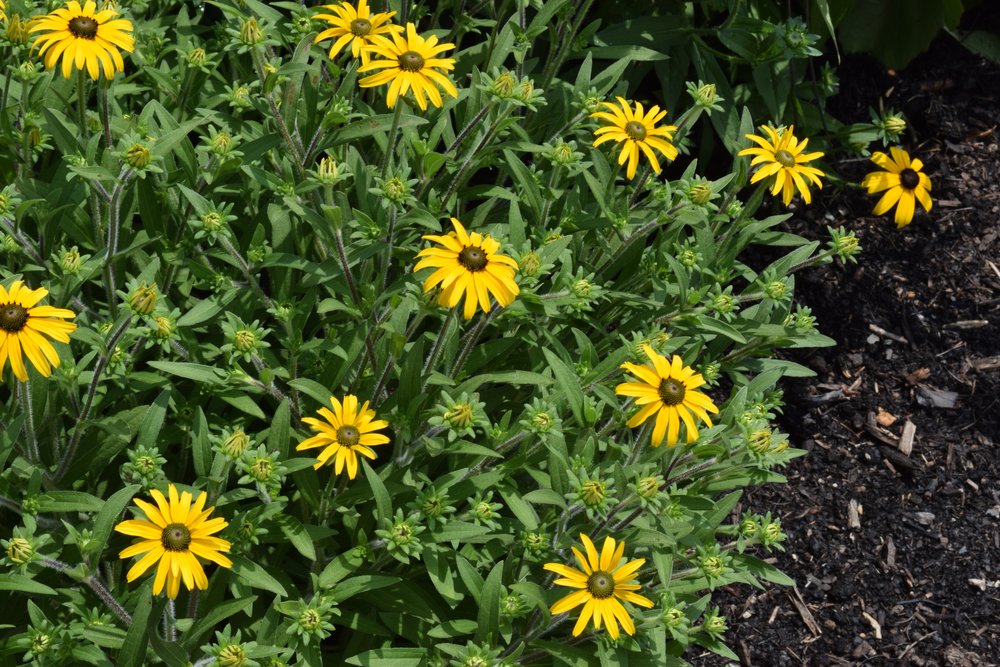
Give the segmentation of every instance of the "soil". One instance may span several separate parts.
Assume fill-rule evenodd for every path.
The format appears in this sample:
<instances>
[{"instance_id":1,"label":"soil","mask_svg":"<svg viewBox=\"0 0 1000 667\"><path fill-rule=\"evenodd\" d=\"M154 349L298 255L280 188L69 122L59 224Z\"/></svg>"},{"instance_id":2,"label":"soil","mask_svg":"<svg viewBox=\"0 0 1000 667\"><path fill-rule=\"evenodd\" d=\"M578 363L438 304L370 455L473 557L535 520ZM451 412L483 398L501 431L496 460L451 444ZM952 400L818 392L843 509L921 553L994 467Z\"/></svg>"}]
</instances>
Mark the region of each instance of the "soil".
<instances>
[{"instance_id":1,"label":"soil","mask_svg":"<svg viewBox=\"0 0 1000 667\"><path fill-rule=\"evenodd\" d=\"M871 216L875 199L858 190L826 188L812 206L798 209L791 231L822 239L828 224L856 231L864 249L857 264L826 266L797 277L796 299L813 308L820 330L838 340L838 347L812 351L795 359L816 371L817 377L786 384L784 428L810 454L787 466L788 483L751 489L735 516L746 508L778 514L788 535L785 553L775 552L771 561L796 581L797 589L731 587L715 594L729 621L728 639L744 665L901 665L967 667L1000 665L1000 234L1000 66L971 54L947 36L897 74L862 56L846 59L839 71L844 90L831 113L845 122L863 122L878 103L904 111L911 126L901 143L922 160L933 183L934 209L898 231L890 218ZM831 164L845 180L857 182L873 168L866 159L846 159ZM698 665L725 665L728 661L708 655L695 658Z\"/></svg>"}]
</instances>

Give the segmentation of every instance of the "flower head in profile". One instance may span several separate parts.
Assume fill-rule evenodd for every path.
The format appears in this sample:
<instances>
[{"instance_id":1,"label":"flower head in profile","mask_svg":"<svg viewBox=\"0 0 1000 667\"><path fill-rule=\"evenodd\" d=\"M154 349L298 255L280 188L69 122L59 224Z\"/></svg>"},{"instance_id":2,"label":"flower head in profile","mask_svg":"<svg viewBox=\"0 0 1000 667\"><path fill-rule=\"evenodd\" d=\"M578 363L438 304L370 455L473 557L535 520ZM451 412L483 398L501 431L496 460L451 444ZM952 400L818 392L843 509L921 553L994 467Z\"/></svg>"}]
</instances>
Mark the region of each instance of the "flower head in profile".
<instances>
[{"instance_id":1,"label":"flower head in profile","mask_svg":"<svg viewBox=\"0 0 1000 667\"><path fill-rule=\"evenodd\" d=\"M7 20L7 16L5 12L5 5L4 0L0 0L0 21L5 21Z\"/></svg>"},{"instance_id":2,"label":"flower head in profile","mask_svg":"<svg viewBox=\"0 0 1000 667\"><path fill-rule=\"evenodd\" d=\"M600 629L604 624L613 640L619 638L619 622L627 634L634 635L635 627L628 611L620 601L628 602L644 608L653 608L654 602L636 592L641 588L634 582L638 569L645 563L645 559L637 559L620 565L625 547L624 542L618 542L610 536L605 538L600 555L589 537L581 532L580 537L586 552L586 557L574 546L572 551L582 570L559 563L546 563L543 568L561 576L554 584L578 590L565 596L551 606L550 611L553 615L567 612L579 606L584 605L573 631L573 636L579 636L592 618L595 629Z\"/></svg>"},{"instance_id":3,"label":"flower head in profile","mask_svg":"<svg viewBox=\"0 0 1000 667\"><path fill-rule=\"evenodd\" d=\"M875 152L870 160L884 170L870 173L863 179L862 184L870 194L884 193L873 211L875 215L883 215L896 205L894 220L899 230L912 222L915 209L915 200L920 202L925 211L930 212L933 204L929 193L932 188L930 178L922 172L923 164L920 159L911 158L905 150L895 147L890 147L891 157L881 152Z\"/></svg>"},{"instance_id":4,"label":"flower head in profile","mask_svg":"<svg viewBox=\"0 0 1000 667\"><path fill-rule=\"evenodd\" d=\"M667 112L654 105L647 113L640 102L636 102L633 110L625 99L617 97L618 105L607 102L601 104L608 110L595 112L589 115L610 124L595 130L596 138L592 145L596 147L607 141L613 141L623 144L618 160L619 166L628 161L627 178L634 179L638 167L640 150L645 156L655 173L659 174L662 170L656 154L657 151L671 161L678 156L678 149L671 143L674 133L678 128L671 125L656 127L658 123L666 116Z\"/></svg>"},{"instance_id":5,"label":"flower head in profile","mask_svg":"<svg viewBox=\"0 0 1000 667\"><path fill-rule=\"evenodd\" d=\"M453 43L439 43L436 36L423 37L418 34L413 23L407 23L405 37L393 31L388 38L381 35L371 35L371 45L367 49L369 54L381 57L365 64L358 69L359 73L384 70L359 80L359 84L363 89L388 84L387 107L394 108L398 97L404 96L411 90L421 110L427 110L427 99L438 108L444 106L439 87L453 97L458 97L457 89L445 73L454 69L455 59L438 57L441 53L456 48Z\"/></svg>"},{"instance_id":6,"label":"flower head in profile","mask_svg":"<svg viewBox=\"0 0 1000 667\"><path fill-rule=\"evenodd\" d=\"M98 11L94 0L87 0L83 6L75 0L69 0L64 6L34 20L30 32L42 32L36 41L40 55L44 55L46 69L53 69L61 56L63 77L69 78L73 70L85 70L93 80L99 79L102 69L105 78L113 78L117 72L124 72L124 64L119 49L130 52L134 51L133 26L129 20L115 18L119 13L111 8Z\"/></svg>"},{"instance_id":7,"label":"flower head in profile","mask_svg":"<svg viewBox=\"0 0 1000 667\"><path fill-rule=\"evenodd\" d=\"M357 396L347 394L342 402L331 396L330 401L333 410L324 407L319 409L318 413L323 419L304 417L303 421L318 433L297 445L297 451L323 447L313 468L319 468L333 459L334 473L338 475L346 468L349 479L355 479L358 469L358 454L373 460L377 457L371 447L388 443L390 439L386 435L376 432L389 426L388 421L375 419L376 413L370 409L368 400L359 409Z\"/></svg>"},{"instance_id":8,"label":"flower head in profile","mask_svg":"<svg viewBox=\"0 0 1000 667\"><path fill-rule=\"evenodd\" d=\"M711 427L712 423L708 413L719 413L718 409L708 396L695 390L705 384L705 379L691 368L684 365L680 356L674 355L669 361L646 344L641 347L652 365L638 365L625 362L621 366L641 381L621 383L615 389L616 394L635 398L640 410L626 422L631 429L656 415L651 441L654 447L660 446L666 437L668 445L672 447L678 442L681 422L686 427L686 443L696 442L698 435L695 418Z\"/></svg>"},{"instance_id":9,"label":"flower head in profile","mask_svg":"<svg viewBox=\"0 0 1000 667\"><path fill-rule=\"evenodd\" d=\"M465 319L471 319L479 306L486 313L491 309L490 294L503 307L509 306L520 291L513 277L518 265L514 259L498 253L501 245L488 235L484 236L478 232L468 233L457 218L450 218L455 230L447 235L426 235L422 237L435 242L441 247L433 247L422 250L416 255L420 260L414 268L414 272L430 267L437 269L423 282L423 291L428 292L438 285L442 288L438 300L439 305L454 308L465 295L463 314Z\"/></svg>"},{"instance_id":10,"label":"flower head in profile","mask_svg":"<svg viewBox=\"0 0 1000 667\"><path fill-rule=\"evenodd\" d=\"M821 177L825 176L823 172L806 164L823 156L823 152L804 153L809 139L798 140L794 135L794 125L779 132L767 126L761 126L767 137L750 134L744 136L759 145L739 151L738 155L742 156L753 155L751 166L764 165L757 169L750 182L754 184L773 175L774 179L770 193L775 196L781 191L783 202L786 206L790 203L796 189L800 192L806 205L811 203L811 194L807 180L822 189Z\"/></svg>"},{"instance_id":11,"label":"flower head in profile","mask_svg":"<svg viewBox=\"0 0 1000 667\"><path fill-rule=\"evenodd\" d=\"M370 10L367 0L359 0L357 7L347 2L322 6L331 13L316 14L313 18L324 21L330 26L314 38L314 44L329 39L335 39L329 51L329 58L333 59L346 45L350 44L353 57L360 57L363 64L367 65L371 59L367 48L373 44L372 37L378 35L394 35L402 32L403 28L390 22L396 12L378 13L373 14Z\"/></svg>"},{"instance_id":12,"label":"flower head in profile","mask_svg":"<svg viewBox=\"0 0 1000 667\"><path fill-rule=\"evenodd\" d=\"M40 374L47 377L51 374L51 368L59 366L60 360L53 346L46 336L63 343L70 343L69 335L77 328L75 323L62 321L77 317L73 311L46 305L37 305L49 292L43 288L32 290L19 280L14 282L9 290L0 284L0 373L6 365L8 358L15 376L22 382L27 382L28 376L24 361L25 356Z\"/></svg>"},{"instance_id":13,"label":"flower head in profile","mask_svg":"<svg viewBox=\"0 0 1000 667\"><path fill-rule=\"evenodd\" d=\"M134 581L153 565L158 563L153 586L153 594L157 595L166 587L167 597L176 599L182 580L188 590L206 590L209 584L200 560L207 560L229 569L233 563L223 554L230 551L231 543L214 535L229 525L223 518L208 518L215 507L204 508L208 495L203 490L194 501L190 492L179 493L172 483L168 488L169 501L159 490L154 489L150 493L156 505L136 498L132 501L145 515L146 519L135 519L123 521L115 526L115 531L141 539L120 552L120 558L125 559L144 554L129 570L126 577L128 582Z\"/></svg>"}]
</instances>

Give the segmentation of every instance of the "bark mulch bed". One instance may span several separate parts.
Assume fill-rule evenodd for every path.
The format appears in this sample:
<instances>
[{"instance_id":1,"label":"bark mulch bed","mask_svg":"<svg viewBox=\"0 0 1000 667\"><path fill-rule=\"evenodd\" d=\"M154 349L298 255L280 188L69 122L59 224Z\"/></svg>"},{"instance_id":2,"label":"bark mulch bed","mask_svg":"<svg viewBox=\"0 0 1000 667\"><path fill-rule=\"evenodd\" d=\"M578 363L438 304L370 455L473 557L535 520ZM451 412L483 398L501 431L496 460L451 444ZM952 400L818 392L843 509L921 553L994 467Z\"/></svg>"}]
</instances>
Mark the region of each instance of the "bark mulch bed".
<instances>
[{"instance_id":1,"label":"bark mulch bed","mask_svg":"<svg viewBox=\"0 0 1000 667\"><path fill-rule=\"evenodd\" d=\"M934 210L898 232L890 219L871 216L874 199L859 191L826 192L791 222L793 231L821 239L827 224L856 230L864 249L857 265L831 265L798 277L797 299L814 309L820 330L838 340L838 346L795 358L815 370L817 377L784 385L787 404L783 426L810 454L787 467L788 483L752 489L743 506L779 514L788 535L785 553L771 560L797 582L797 589L732 587L715 594L730 623L729 639L744 665L900 665L966 667L1000 665L1000 176L1000 66L974 56L946 36L902 72L894 73L865 58L850 57L840 69L844 90L832 114L844 121L862 121L879 100L906 113L912 126L902 143L924 161L933 183ZM857 182L871 168L866 159L836 164L843 178ZM698 656L698 665L726 665L719 657Z\"/></svg>"}]
</instances>

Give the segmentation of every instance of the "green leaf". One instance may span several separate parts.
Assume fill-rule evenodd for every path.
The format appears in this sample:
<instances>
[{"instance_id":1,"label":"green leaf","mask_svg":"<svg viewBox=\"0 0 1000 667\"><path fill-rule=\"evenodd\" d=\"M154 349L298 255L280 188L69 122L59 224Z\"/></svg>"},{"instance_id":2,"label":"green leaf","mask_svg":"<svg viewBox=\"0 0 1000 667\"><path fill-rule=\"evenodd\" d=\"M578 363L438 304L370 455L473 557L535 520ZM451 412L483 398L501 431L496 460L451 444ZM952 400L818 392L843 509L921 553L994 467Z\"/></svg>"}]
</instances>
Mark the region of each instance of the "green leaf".
<instances>
[{"instance_id":1,"label":"green leaf","mask_svg":"<svg viewBox=\"0 0 1000 667\"><path fill-rule=\"evenodd\" d=\"M333 590L333 597L338 604L349 598L359 594L372 591L391 586L401 581L400 577L395 577L375 575L360 575L360 576L349 578L336 585Z\"/></svg>"},{"instance_id":2,"label":"green leaf","mask_svg":"<svg viewBox=\"0 0 1000 667\"><path fill-rule=\"evenodd\" d=\"M350 665L354 665L362 667L421 667L425 666L426 649L416 648L380 648L366 651L347 659L345 662Z\"/></svg>"},{"instance_id":3,"label":"green leaf","mask_svg":"<svg viewBox=\"0 0 1000 667\"><path fill-rule=\"evenodd\" d=\"M440 543L454 541L459 541L465 543L480 543L486 540L476 539L491 534L489 527L458 521L450 521L432 533L435 542Z\"/></svg>"},{"instance_id":4,"label":"green leaf","mask_svg":"<svg viewBox=\"0 0 1000 667\"><path fill-rule=\"evenodd\" d=\"M366 460L362 458L361 463L365 473L366 478L372 491L376 505L376 510L377 522L379 526L386 526L392 523L392 508L391 499L385 486L378 474L370 466Z\"/></svg>"},{"instance_id":5,"label":"green leaf","mask_svg":"<svg viewBox=\"0 0 1000 667\"><path fill-rule=\"evenodd\" d=\"M147 410L140 425L136 443L136 447L157 448L159 435L165 419L170 399L170 390L164 390L154 400Z\"/></svg>"},{"instance_id":6,"label":"green leaf","mask_svg":"<svg viewBox=\"0 0 1000 667\"><path fill-rule=\"evenodd\" d=\"M457 619L459 620L446 621L427 632L427 636L438 639L445 638L451 638L472 635L479 627L477 622L466 619Z\"/></svg>"},{"instance_id":7,"label":"green leaf","mask_svg":"<svg viewBox=\"0 0 1000 667\"><path fill-rule=\"evenodd\" d=\"M120 667L142 667L146 662L149 620L151 616L155 619L159 618L159 613L153 614L153 602L152 591L153 581L151 577L140 588L134 597L138 601L132 616L132 622L128 629L117 663ZM166 599L160 599L160 603L156 605L161 611L166 603Z\"/></svg>"},{"instance_id":8,"label":"green leaf","mask_svg":"<svg viewBox=\"0 0 1000 667\"><path fill-rule=\"evenodd\" d=\"M290 408L288 400L286 398L278 407L275 411L268 434L267 443L268 450L279 452L282 459L288 456L291 435L290 420Z\"/></svg>"},{"instance_id":9,"label":"green leaf","mask_svg":"<svg viewBox=\"0 0 1000 667\"><path fill-rule=\"evenodd\" d=\"M189 650L197 648L200 640L217 625L224 620L249 608L257 598L257 596L250 596L229 601L216 605L201 618L197 620L187 632L183 634L180 644Z\"/></svg>"},{"instance_id":10,"label":"green leaf","mask_svg":"<svg viewBox=\"0 0 1000 667\"><path fill-rule=\"evenodd\" d=\"M108 498L94 520L93 536L94 544L106 545L116 522L132 498L142 487L134 484L124 487Z\"/></svg>"},{"instance_id":11,"label":"green leaf","mask_svg":"<svg viewBox=\"0 0 1000 667\"><path fill-rule=\"evenodd\" d=\"M377 133L387 132L392 128L394 114L378 114L347 124L337 131L334 140L334 145L344 143L358 139L371 136ZM421 126L428 123L427 119L419 116L409 115L401 115L399 121L399 129Z\"/></svg>"},{"instance_id":12,"label":"green leaf","mask_svg":"<svg viewBox=\"0 0 1000 667\"><path fill-rule=\"evenodd\" d=\"M0 573L0 590L9 590L27 594L56 595L57 591L46 585L35 581L25 576L13 573Z\"/></svg>"},{"instance_id":13,"label":"green leaf","mask_svg":"<svg viewBox=\"0 0 1000 667\"><path fill-rule=\"evenodd\" d=\"M166 641L160 638L158 632L153 632L148 635L150 644L154 653L170 667L185 667L191 664L190 657L187 652L183 649L179 643ZM88 638L93 628L88 627L87 632Z\"/></svg>"},{"instance_id":14,"label":"green leaf","mask_svg":"<svg viewBox=\"0 0 1000 667\"><path fill-rule=\"evenodd\" d=\"M502 587L502 580L504 561L500 561L495 564L486 579L479 602L479 611L477 619L478 627L475 638L477 642L488 642L498 632L500 611L500 598Z\"/></svg>"},{"instance_id":15,"label":"green leaf","mask_svg":"<svg viewBox=\"0 0 1000 667\"><path fill-rule=\"evenodd\" d=\"M42 513L49 512L98 512L104 507L104 501L90 494L78 491L65 491L53 490L38 498L38 511Z\"/></svg>"},{"instance_id":16,"label":"green leaf","mask_svg":"<svg viewBox=\"0 0 1000 667\"><path fill-rule=\"evenodd\" d=\"M517 519L523 524L525 529L531 531L537 529L539 522L538 517L533 507L519 496L515 490L500 489L500 492L508 507Z\"/></svg>"},{"instance_id":17,"label":"green leaf","mask_svg":"<svg viewBox=\"0 0 1000 667\"><path fill-rule=\"evenodd\" d=\"M732 326L715 318L704 316L700 316L698 320L699 325L705 330L709 332L719 334L738 343L745 344L747 341L743 335Z\"/></svg>"},{"instance_id":18,"label":"green leaf","mask_svg":"<svg viewBox=\"0 0 1000 667\"><path fill-rule=\"evenodd\" d=\"M207 365L185 362L155 361L148 361L148 365L167 374L193 380L200 383L219 386L225 384L226 374L221 370Z\"/></svg>"},{"instance_id":19,"label":"green leaf","mask_svg":"<svg viewBox=\"0 0 1000 667\"><path fill-rule=\"evenodd\" d=\"M284 597L288 597L286 589L260 565L241 556L232 557L233 564L231 571L244 583L254 588L268 591Z\"/></svg>"},{"instance_id":20,"label":"green leaf","mask_svg":"<svg viewBox=\"0 0 1000 667\"><path fill-rule=\"evenodd\" d=\"M565 397L578 424L582 426L586 424L583 415L583 408L584 396L579 379L574 370L565 363L551 350L544 347L543 351L549 366L553 371L557 385Z\"/></svg>"},{"instance_id":21,"label":"green leaf","mask_svg":"<svg viewBox=\"0 0 1000 667\"><path fill-rule=\"evenodd\" d=\"M292 515L283 513L275 517L275 521L279 526L282 532L296 550L301 554L310 560L316 561L316 551L312 540L302 523Z\"/></svg>"},{"instance_id":22,"label":"green leaf","mask_svg":"<svg viewBox=\"0 0 1000 667\"><path fill-rule=\"evenodd\" d=\"M213 457L209 436L209 426L203 410L200 405L195 412L192 434L192 457L196 474L200 477L207 476L211 470Z\"/></svg>"}]
</instances>

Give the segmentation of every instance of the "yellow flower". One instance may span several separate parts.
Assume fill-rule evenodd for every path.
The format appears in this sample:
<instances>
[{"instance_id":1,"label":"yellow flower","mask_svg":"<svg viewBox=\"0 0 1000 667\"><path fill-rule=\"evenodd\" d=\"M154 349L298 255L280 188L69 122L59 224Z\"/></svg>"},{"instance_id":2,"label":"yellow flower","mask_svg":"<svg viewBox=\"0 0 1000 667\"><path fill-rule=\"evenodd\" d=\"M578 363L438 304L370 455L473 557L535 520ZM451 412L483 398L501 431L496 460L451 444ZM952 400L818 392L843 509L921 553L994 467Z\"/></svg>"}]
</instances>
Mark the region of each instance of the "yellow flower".
<instances>
[{"instance_id":1,"label":"yellow flower","mask_svg":"<svg viewBox=\"0 0 1000 667\"><path fill-rule=\"evenodd\" d=\"M383 420L375 420L376 413L370 409L368 400L358 410L358 398L353 395L346 395L342 403L336 398L331 396L330 400L333 411L321 407L317 413L326 421L310 417L304 417L303 421L311 426L317 434L303 441L296 447L297 451L314 448L324 447L317 457L316 470L325 464L336 455L334 473L338 475L346 468L350 480L357 476L358 464L357 454L361 454L371 460L377 458L371 447L388 443L390 439L385 435L376 432L389 426L388 422Z\"/></svg>"},{"instance_id":2,"label":"yellow flower","mask_svg":"<svg viewBox=\"0 0 1000 667\"><path fill-rule=\"evenodd\" d=\"M550 607L550 612L554 615L569 611L580 605L584 605L573 631L573 636L579 636L592 618L595 629L600 629L603 622L613 640L619 637L619 622L627 634L634 635L635 627L629 613L619 600L623 600L644 608L653 608L653 601L636 593L641 587L634 582L638 569L645 563L645 559L637 559L619 566L626 544L606 536L600 555L588 536L581 533L580 537L586 551L586 559L576 547L571 548L583 571L560 563L545 563L544 569L562 576L553 583L578 590L562 598Z\"/></svg>"},{"instance_id":3,"label":"yellow flower","mask_svg":"<svg viewBox=\"0 0 1000 667\"><path fill-rule=\"evenodd\" d=\"M503 308L509 306L520 291L514 279L514 272L519 266L514 259L498 253L501 245L488 235L484 236L477 232L467 233L458 219L451 218L455 231L445 235L426 235L422 237L444 246L424 249L416 255L420 260L414 268L414 273L430 266L437 269L423 283L424 292L428 292L440 284L442 290L438 299L439 305L454 308L465 294L464 319L471 319L479 305L485 313L490 311L490 293Z\"/></svg>"},{"instance_id":4,"label":"yellow flower","mask_svg":"<svg viewBox=\"0 0 1000 667\"><path fill-rule=\"evenodd\" d=\"M896 209L894 218L897 228L901 229L912 221L916 198L926 211L930 212L933 204L929 193L932 188L930 178L922 171L923 163L918 159L911 159L906 150L894 147L890 147L891 158L882 152L875 152L870 160L886 171L871 172L862 180L862 185L867 188L869 195L885 191L873 211L876 216L884 214L895 205Z\"/></svg>"},{"instance_id":5,"label":"yellow flower","mask_svg":"<svg viewBox=\"0 0 1000 667\"><path fill-rule=\"evenodd\" d=\"M5 4L3 0L0 0L0 21L5 21L7 20L7 16L5 13Z\"/></svg>"},{"instance_id":6,"label":"yellow flower","mask_svg":"<svg viewBox=\"0 0 1000 667\"><path fill-rule=\"evenodd\" d=\"M223 553L230 551L230 542L212 535L220 531L229 524L222 518L207 519L215 507L204 508L208 494L202 491L192 504L192 494L185 491L179 495L175 486L171 483L168 488L169 502L159 490L154 489L150 493L156 505L135 498L134 503L145 515L147 520L136 519L123 521L114 527L117 532L141 539L120 552L120 558L125 559L145 553L129 570L126 577L128 582L134 581L153 565L158 562L153 588L153 595L159 594L166 587L166 595L172 599L176 598L182 580L189 591L197 589L204 590L208 589L208 581L199 558L213 562L229 569L233 564Z\"/></svg>"},{"instance_id":7,"label":"yellow flower","mask_svg":"<svg viewBox=\"0 0 1000 667\"><path fill-rule=\"evenodd\" d=\"M653 148L670 160L674 160L678 154L676 147L671 143L676 126L669 125L661 127L655 127L666 115L667 111L655 105L645 113L641 103L635 101L635 110L631 108L625 99L617 96L618 106L608 102L601 103L611 111L600 111L590 114L591 117L600 119L611 124L595 130L596 139L593 143L594 148L607 141L624 142L618 161L619 166L628 160L627 178L634 179L638 165L640 149L658 175L662 170Z\"/></svg>"},{"instance_id":8,"label":"yellow flower","mask_svg":"<svg viewBox=\"0 0 1000 667\"><path fill-rule=\"evenodd\" d=\"M824 152L803 153L808 143L808 138L799 142L794 135L794 125L786 129L780 133L769 127L761 126L770 139L750 134L744 135L760 146L740 150L738 156L754 155L751 165L766 164L756 171L750 182L755 183L771 176L775 177L770 193L776 196L780 190L783 196L783 203L788 206L797 188L806 204L811 203L811 196L807 182L803 177L813 182L819 188L823 188L820 179L825 174L818 169L805 164L824 155Z\"/></svg>"},{"instance_id":9,"label":"yellow flower","mask_svg":"<svg viewBox=\"0 0 1000 667\"><path fill-rule=\"evenodd\" d=\"M438 44L438 38L433 35L425 39L418 34L413 23L406 23L406 37L396 33L391 34L391 40L378 34L370 37L373 46L367 47L368 53L383 57L363 65L357 71L362 73L380 69L384 71L363 78L358 82L362 89L391 83L387 94L387 107L393 108L398 97L412 91L421 110L427 110L425 95L439 109L443 104L438 86L453 97L458 97L457 89L451 81L442 71L454 70L455 60L451 58L437 58L439 54L456 47L451 43Z\"/></svg>"},{"instance_id":10,"label":"yellow flower","mask_svg":"<svg viewBox=\"0 0 1000 667\"><path fill-rule=\"evenodd\" d=\"M66 343L70 342L68 335L78 327L75 323L61 321L77 317L71 310L35 305L49 293L45 288L28 289L21 280L13 282L9 290L0 285L0 373L5 366L8 358L15 376L22 382L27 382L28 376L24 361L25 356L42 376L49 377L52 367L59 367L60 360L53 346L44 336Z\"/></svg>"},{"instance_id":11,"label":"yellow flower","mask_svg":"<svg viewBox=\"0 0 1000 667\"><path fill-rule=\"evenodd\" d=\"M642 345L643 350L653 366L625 363L621 366L642 381L618 384L614 392L618 395L634 397L641 408L626 424L632 429L656 414L656 419L651 440L653 447L661 446L665 436L670 447L675 446L678 440L681 421L686 427L686 443L697 441L698 433L694 416L711 427L712 423L708 413L718 413L718 409L708 396L694 390L706 384L704 378L689 367L684 366L681 356L673 355L671 362L647 345Z\"/></svg>"},{"instance_id":12,"label":"yellow flower","mask_svg":"<svg viewBox=\"0 0 1000 667\"><path fill-rule=\"evenodd\" d=\"M94 0L89 0L82 6L75 0L69 0L64 8L60 8L35 20L30 32L45 31L36 39L36 45L40 46L39 55L45 55L45 67L52 70L61 56L63 77L69 78L74 68L82 71L84 66L92 79L98 79L102 65L105 78L113 78L117 72L124 72L124 64L119 49L132 52L134 48L133 25L129 20L113 18L119 14L114 9L108 9L98 12Z\"/></svg>"},{"instance_id":13,"label":"yellow flower","mask_svg":"<svg viewBox=\"0 0 1000 667\"><path fill-rule=\"evenodd\" d=\"M353 57L360 57L363 64L367 65L371 59L368 50L372 42L371 37L375 35L389 35L401 33L403 28L390 22L395 12L372 14L366 0L360 0L357 9L348 2L342 2L338 5L324 5L323 8L333 13L327 14L318 14L313 17L325 21L331 26L322 32L315 38L314 43L333 38L337 38L329 50L329 58L333 58L350 42Z\"/></svg>"}]
</instances>

